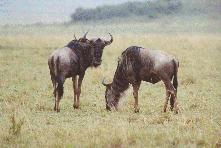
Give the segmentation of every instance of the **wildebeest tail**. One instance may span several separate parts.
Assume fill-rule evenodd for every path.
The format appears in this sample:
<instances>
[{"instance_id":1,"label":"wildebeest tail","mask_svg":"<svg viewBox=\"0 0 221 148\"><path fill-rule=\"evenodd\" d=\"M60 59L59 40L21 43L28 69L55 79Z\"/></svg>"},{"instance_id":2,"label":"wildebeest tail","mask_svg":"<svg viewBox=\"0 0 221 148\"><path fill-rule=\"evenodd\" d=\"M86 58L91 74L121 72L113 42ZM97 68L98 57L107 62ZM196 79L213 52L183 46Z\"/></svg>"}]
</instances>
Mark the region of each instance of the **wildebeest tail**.
<instances>
[{"instance_id":1,"label":"wildebeest tail","mask_svg":"<svg viewBox=\"0 0 221 148\"><path fill-rule=\"evenodd\" d=\"M173 59L174 68L174 72L173 83L174 88L177 90L178 86L177 74L179 65L179 62L175 59Z\"/></svg>"},{"instance_id":2,"label":"wildebeest tail","mask_svg":"<svg viewBox=\"0 0 221 148\"><path fill-rule=\"evenodd\" d=\"M60 62L60 60L58 56L57 59L55 61L55 79L57 83L56 90L57 88L58 94L59 96L63 96L64 90L63 83L64 85L64 80L61 75L60 72L59 66Z\"/></svg>"},{"instance_id":3,"label":"wildebeest tail","mask_svg":"<svg viewBox=\"0 0 221 148\"><path fill-rule=\"evenodd\" d=\"M174 71L173 81L173 85L176 90L176 94L177 94L178 84L177 75L179 64L179 62L175 59L173 59ZM170 96L170 100L171 110L172 110L174 106L174 96L172 95Z\"/></svg>"},{"instance_id":4,"label":"wildebeest tail","mask_svg":"<svg viewBox=\"0 0 221 148\"><path fill-rule=\"evenodd\" d=\"M55 89L54 92L55 97L56 95L56 89L57 91L59 96L62 96L63 94L63 90L64 90L63 86L64 82L62 76L60 74L59 66L60 62L59 57L56 58L54 57L53 56L49 62L49 66L50 70L51 78L54 79L55 84L53 84Z\"/></svg>"},{"instance_id":5,"label":"wildebeest tail","mask_svg":"<svg viewBox=\"0 0 221 148\"><path fill-rule=\"evenodd\" d=\"M52 57L48 59L48 64L50 72L52 82L54 82L55 77L54 70L54 58L52 55ZM53 84L54 86L54 83Z\"/></svg>"}]
</instances>

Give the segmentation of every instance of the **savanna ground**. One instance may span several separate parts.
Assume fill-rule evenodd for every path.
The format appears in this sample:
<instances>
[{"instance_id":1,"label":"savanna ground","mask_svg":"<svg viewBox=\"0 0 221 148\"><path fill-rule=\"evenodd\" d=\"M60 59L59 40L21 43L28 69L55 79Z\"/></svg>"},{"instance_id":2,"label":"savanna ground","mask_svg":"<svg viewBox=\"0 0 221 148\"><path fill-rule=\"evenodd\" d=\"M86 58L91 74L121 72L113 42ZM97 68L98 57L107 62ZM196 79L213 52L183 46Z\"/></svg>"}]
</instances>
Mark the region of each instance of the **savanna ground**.
<instances>
[{"instance_id":1,"label":"savanna ground","mask_svg":"<svg viewBox=\"0 0 221 148\"><path fill-rule=\"evenodd\" d=\"M203 147L221 147L221 141L221 60L221 36L219 28L210 21L206 21L210 24L210 30L206 30L205 23L197 23L194 28L187 26L183 29L182 22L178 27L176 23L172 23L169 27L159 23L153 24L148 24L142 23L123 25L104 25L90 26L86 25L66 26L28 26L2 27L0 35L0 141L1 147L87 147ZM107 77L108 82L112 80L117 64L117 59L123 50L132 45L137 45L150 48L163 50L176 56L180 60L180 65L178 75L179 84L178 91L178 100L180 112L177 116L171 110L166 113L162 112L165 95L165 90L162 82L154 85L143 82L139 94L140 113L134 113L133 108L134 101L131 88L126 93L120 102L119 111L108 112L105 110L104 93L105 89L101 83L103 77ZM88 37L96 36L109 38L107 33L110 32L114 35L114 42L104 50L102 64L98 69L91 68L87 70L85 78L83 82L81 98L81 105L79 110L74 110L73 106L73 96L72 83L71 79L66 80L65 86L64 96L60 103L61 112L57 113L53 111L54 102L52 92L53 88L51 83L47 61L48 57L53 50L64 45L73 38L75 32L79 38L88 28L90 31ZM175 30L174 25L179 30L183 30L183 32L179 32ZM163 30L167 27L167 31Z\"/></svg>"}]
</instances>

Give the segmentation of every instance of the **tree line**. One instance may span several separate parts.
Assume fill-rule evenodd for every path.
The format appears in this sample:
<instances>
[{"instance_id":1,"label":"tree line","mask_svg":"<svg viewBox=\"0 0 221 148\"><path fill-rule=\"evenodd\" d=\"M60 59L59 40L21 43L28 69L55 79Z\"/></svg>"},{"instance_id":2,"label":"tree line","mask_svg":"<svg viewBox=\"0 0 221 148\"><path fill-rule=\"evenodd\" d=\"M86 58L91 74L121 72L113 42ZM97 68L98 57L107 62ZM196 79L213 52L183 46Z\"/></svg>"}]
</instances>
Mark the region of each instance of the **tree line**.
<instances>
[{"instance_id":1,"label":"tree line","mask_svg":"<svg viewBox=\"0 0 221 148\"><path fill-rule=\"evenodd\" d=\"M97 7L93 9L83 8L77 8L73 14L71 14L71 18L72 22L86 21L95 20L102 20L114 18L124 18L128 17L145 16L149 18L154 18L158 17L162 15L168 15L179 12L180 9L181 11L182 6L182 2L179 0L159 0L155 1L135 2L127 2L122 4L109 6L108 5Z\"/></svg>"}]
</instances>

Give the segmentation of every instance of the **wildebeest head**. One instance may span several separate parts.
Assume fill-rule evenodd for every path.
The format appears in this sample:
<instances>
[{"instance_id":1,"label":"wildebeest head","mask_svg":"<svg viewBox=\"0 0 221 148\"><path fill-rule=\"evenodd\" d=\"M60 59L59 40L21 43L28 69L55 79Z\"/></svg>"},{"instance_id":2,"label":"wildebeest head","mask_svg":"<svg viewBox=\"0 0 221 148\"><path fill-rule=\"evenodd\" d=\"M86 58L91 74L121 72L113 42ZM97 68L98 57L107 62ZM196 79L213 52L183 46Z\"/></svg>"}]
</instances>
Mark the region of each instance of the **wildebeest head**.
<instances>
[{"instance_id":1,"label":"wildebeest head","mask_svg":"<svg viewBox=\"0 0 221 148\"><path fill-rule=\"evenodd\" d=\"M105 98L106 108L108 111L112 111L110 110L114 107L117 111L118 101L119 103L120 94L114 92L112 88L112 83L107 84L107 83L104 82L104 79L102 83L105 87L106 85Z\"/></svg>"},{"instance_id":2,"label":"wildebeest head","mask_svg":"<svg viewBox=\"0 0 221 148\"><path fill-rule=\"evenodd\" d=\"M84 42L91 45L91 53L93 58L92 61L92 66L97 67L100 65L101 65L102 59L103 50L105 46L110 45L113 41L113 37L110 33L108 34L112 37L111 38L109 41L99 38L95 38L88 40L86 37L86 36L88 32L83 36L83 37L79 39L79 41Z\"/></svg>"},{"instance_id":3,"label":"wildebeest head","mask_svg":"<svg viewBox=\"0 0 221 148\"><path fill-rule=\"evenodd\" d=\"M91 64L92 66L97 67L100 65L101 65L102 59L103 50L105 46L110 45L113 41L113 36L109 33L111 37L112 38L108 41L100 38L87 39L87 36L88 32L86 32L83 37L81 37L78 41L82 43L85 43L90 46L91 51L91 55L92 59Z\"/></svg>"}]
</instances>

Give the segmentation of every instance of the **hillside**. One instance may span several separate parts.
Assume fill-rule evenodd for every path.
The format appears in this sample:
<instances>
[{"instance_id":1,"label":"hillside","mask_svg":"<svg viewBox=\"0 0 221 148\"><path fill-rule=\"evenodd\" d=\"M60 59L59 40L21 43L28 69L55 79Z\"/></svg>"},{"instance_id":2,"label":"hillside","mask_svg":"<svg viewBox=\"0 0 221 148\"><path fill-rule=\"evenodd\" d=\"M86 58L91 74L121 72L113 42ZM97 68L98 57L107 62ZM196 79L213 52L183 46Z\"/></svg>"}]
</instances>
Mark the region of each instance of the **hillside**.
<instances>
[{"instance_id":1,"label":"hillside","mask_svg":"<svg viewBox=\"0 0 221 148\"><path fill-rule=\"evenodd\" d=\"M220 19L221 6L221 2L217 0L210 1L204 0L198 0L194 1L186 0L156 0L156 1L134 2L129 2L117 5L107 5L100 7L96 7L95 9L79 8L71 15L72 23L75 22L94 21L114 19L116 18L123 19L128 19L141 18L142 20L149 21L153 19L160 18L167 16L178 16L182 17L189 16L196 16L215 17L215 19Z\"/></svg>"}]
</instances>

